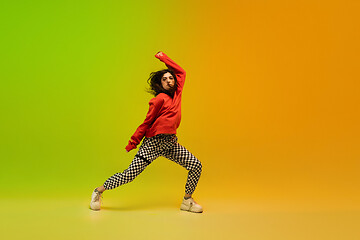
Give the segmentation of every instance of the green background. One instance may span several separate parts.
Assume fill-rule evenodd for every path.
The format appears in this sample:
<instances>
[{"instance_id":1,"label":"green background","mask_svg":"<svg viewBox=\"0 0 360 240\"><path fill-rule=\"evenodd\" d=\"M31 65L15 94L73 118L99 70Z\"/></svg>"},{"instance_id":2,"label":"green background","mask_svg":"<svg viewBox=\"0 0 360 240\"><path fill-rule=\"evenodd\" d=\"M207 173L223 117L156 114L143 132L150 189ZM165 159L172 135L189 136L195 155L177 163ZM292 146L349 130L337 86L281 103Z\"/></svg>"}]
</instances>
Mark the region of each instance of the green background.
<instances>
[{"instance_id":1,"label":"green background","mask_svg":"<svg viewBox=\"0 0 360 240\"><path fill-rule=\"evenodd\" d=\"M127 167L136 152L126 153L124 148L136 128L144 120L148 107L147 102L151 97L146 91L149 73L166 67L153 56L160 50L164 51L175 46L176 33L173 26L177 19L172 17L173 22L167 21L164 12L169 11L169 5L164 1L136 1L132 2L118 1L6 1L1 3L2 22L1 31L1 91L1 180L12 194L18 195L39 193L45 195L58 193L59 189L70 191L73 195L85 188L87 192L101 184L112 174Z\"/></svg>"}]
</instances>

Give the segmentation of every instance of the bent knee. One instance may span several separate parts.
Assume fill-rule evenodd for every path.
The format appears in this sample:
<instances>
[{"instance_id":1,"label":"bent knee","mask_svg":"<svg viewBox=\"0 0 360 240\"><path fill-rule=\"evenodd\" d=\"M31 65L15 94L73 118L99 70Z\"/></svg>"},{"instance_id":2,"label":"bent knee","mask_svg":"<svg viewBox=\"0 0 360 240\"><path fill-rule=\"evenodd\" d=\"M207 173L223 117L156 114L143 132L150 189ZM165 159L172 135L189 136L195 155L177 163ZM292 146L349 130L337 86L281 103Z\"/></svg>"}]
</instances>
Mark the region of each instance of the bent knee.
<instances>
[{"instance_id":1,"label":"bent knee","mask_svg":"<svg viewBox=\"0 0 360 240\"><path fill-rule=\"evenodd\" d=\"M200 172L202 171L202 164L197 158L192 165L191 169L189 170Z\"/></svg>"}]
</instances>

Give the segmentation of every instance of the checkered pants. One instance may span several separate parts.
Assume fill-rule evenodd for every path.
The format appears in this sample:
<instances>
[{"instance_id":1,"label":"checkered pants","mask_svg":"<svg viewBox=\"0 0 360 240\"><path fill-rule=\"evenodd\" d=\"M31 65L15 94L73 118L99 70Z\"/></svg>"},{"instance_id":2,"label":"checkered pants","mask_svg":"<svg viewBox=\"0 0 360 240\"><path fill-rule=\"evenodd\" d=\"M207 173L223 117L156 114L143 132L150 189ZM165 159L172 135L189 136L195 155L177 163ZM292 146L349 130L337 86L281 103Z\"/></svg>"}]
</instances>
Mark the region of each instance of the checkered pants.
<instances>
[{"instance_id":1,"label":"checkered pants","mask_svg":"<svg viewBox=\"0 0 360 240\"><path fill-rule=\"evenodd\" d=\"M177 138L175 134L169 135L162 134L147 138L145 137L136 155L128 168L121 173L117 173L115 174L105 181L104 186L106 190L112 189L132 181L150 164L157 158L161 156L165 157L184 167L189 171L185 188L185 194L192 194L195 190L202 171L202 165L200 161L184 147L177 142Z\"/></svg>"}]
</instances>

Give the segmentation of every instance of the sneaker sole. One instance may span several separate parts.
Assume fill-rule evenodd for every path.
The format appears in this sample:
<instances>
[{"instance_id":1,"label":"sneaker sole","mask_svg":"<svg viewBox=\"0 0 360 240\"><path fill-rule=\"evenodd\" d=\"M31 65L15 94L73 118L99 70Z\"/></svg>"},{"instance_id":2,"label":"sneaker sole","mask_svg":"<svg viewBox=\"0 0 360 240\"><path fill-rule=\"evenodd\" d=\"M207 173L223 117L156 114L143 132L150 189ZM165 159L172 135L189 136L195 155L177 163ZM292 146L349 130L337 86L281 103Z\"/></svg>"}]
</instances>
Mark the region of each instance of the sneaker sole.
<instances>
[{"instance_id":1,"label":"sneaker sole","mask_svg":"<svg viewBox=\"0 0 360 240\"><path fill-rule=\"evenodd\" d=\"M204 211L193 211L184 209L180 209L180 210L189 212L194 213L201 213Z\"/></svg>"}]
</instances>

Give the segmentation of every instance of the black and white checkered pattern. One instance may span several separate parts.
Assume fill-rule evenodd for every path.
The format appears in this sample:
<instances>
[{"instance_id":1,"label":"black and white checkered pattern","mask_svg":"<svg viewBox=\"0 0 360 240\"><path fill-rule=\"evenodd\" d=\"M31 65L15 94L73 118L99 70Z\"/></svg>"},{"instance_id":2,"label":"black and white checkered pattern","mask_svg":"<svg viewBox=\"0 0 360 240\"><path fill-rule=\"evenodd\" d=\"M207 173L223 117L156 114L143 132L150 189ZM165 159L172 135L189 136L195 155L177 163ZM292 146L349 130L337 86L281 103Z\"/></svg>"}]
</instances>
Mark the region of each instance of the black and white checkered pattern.
<instances>
[{"instance_id":1,"label":"black and white checkered pattern","mask_svg":"<svg viewBox=\"0 0 360 240\"><path fill-rule=\"evenodd\" d=\"M192 194L195 190L202 171L202 165L200 161L184 147L177 142L177 138L175 134L169 135L161 134L148 138L144 138L143 142L129 167L121 173L117 173L110 177L104 184L105 189L113 189L119 186L132 181L150 164L159 156L163 156L186 168L189 171L185 188L185 193Z\"/></svg>"}]
</instances>

